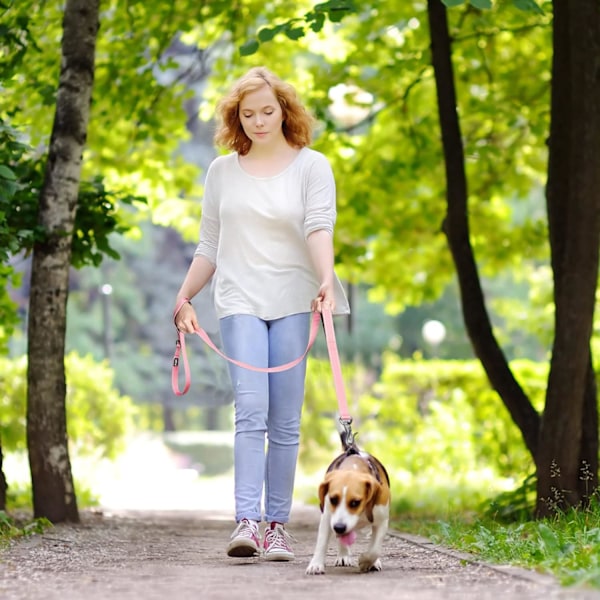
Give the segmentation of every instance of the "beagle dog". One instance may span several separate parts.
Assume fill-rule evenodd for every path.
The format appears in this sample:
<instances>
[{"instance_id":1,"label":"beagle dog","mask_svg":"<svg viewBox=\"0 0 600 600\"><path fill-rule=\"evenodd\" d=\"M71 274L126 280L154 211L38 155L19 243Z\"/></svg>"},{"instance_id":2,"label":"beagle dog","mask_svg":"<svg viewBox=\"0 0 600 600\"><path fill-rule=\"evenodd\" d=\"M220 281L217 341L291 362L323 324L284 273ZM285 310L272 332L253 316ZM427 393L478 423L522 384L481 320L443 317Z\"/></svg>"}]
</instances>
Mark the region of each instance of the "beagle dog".
<instances>
[{"instance_id":1,"label":"beagle dog","mask_svg":"<svg viewBox=\"0 0 600 600\"><path fill-rule=\"evenodd\" d=\"M383 540L387 532L389 522L390 494L389 478L385 468L376 458L360 450L353 441L347 442L348 435L342 435L342 445L345 451L335 459L328 468L324 480L319 487L319 493L321 516L314 554L306 570L306 574L323 574L325 570L325 559L330 538L333 533L337 536L338 550L335 566L348 566L352 565L350 547L356 539L356 531L366 527L371 527L370 542L365 552L359 556L358 566L361 572L380 571L382 567L380 556Z\"/></svg>"}]
</instances>

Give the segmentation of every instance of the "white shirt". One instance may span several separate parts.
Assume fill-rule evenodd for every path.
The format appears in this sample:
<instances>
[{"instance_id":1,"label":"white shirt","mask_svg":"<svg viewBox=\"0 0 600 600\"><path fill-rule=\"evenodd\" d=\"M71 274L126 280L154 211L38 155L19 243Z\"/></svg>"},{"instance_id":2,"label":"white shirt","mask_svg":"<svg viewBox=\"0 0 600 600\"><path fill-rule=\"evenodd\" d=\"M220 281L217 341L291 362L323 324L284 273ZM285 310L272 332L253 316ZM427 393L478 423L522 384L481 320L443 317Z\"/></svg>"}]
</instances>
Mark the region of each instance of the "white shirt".
<instances>
[{"instance_id":1,"label":"white shirt","mask_svg":"<svg viewBox=\"0 0 600 600\"><path fill-rule=\"evenodd\" d=\"M216 268L213 280L216 312L219 318L235 314L250 314L265 320L271 320L298 313L308 312L320 286L309 251L306 239L312 232L324 229L332 234L336 218L336 194L334 177L329 162L323 154L305 146L283 171L272 177L254 177L242 169L237 152L218 157L211 164L206 175L199 243L194 254L206 257ZM349 306L342 287L336 275L336 314L349 314Z\"/></svg>"}]
</instances>

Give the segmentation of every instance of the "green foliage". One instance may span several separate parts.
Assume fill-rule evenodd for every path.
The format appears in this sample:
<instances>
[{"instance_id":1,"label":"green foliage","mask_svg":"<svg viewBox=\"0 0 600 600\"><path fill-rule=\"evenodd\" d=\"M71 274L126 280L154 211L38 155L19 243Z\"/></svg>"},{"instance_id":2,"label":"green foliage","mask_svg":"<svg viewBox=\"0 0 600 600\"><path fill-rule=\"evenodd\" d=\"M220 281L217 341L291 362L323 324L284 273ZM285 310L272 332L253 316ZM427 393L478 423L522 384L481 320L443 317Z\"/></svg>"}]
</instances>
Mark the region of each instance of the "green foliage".
<instances>
[{"instance_id":1,"label":"green foliage","mask_svg":"<svg viewBox=\"0 0 600 600\"><path fill-rule=\"evenodd\" d=\"M483 514L489 518L499 522L515 522L527 520L532 518L534 510L536 497L536 487L537 479L534 472L525 478L518 488L501 493L494 498L489 504L484 507Z\"/></svg>"},{"instance_id":2,"label":"green foliage","mask_svg":"<svg viewBox=\"0 0 600 600\"><path fill-rule=\"evenodd\" d=\"M469 4L478 9L485 10L493 8L492 0L441 0L445 6L449 8L456 7L465 4ZM512 0L513 4L518 10L535 12L539 14L544 14L542 8L533 0Z\"/></svg>"},{"instance_id":3,"label":"green foliage","mask_svg":"<svg viewBox=\"0 0 600 600\"><path fill-rule=\"evenodd\" d=\"M207 26L210 21L231 10L229 2L213 2L203 5L189 1L177 5L161 2L136 2L124 3L114 0L103 5L100 17L101 23L97 44L94 89L82 176L83 180L94 182L100 172L107 190L119 190L120 197L144 196L157 206L166 201L174 208L191 204L189 199L180 199L183 194L197 192L198 167L183 162L178 145L189 138L184 104L190 94L183 83L195 68L193 64L188 72L166 55L176 37L202 23L205 44L214 43L223 32L223 27ZM60 44L63 6L27 0L5 3L0 9L0 25L6 34L1 38L2 58L0 69L2 92L0 96L0 117L9 116L12 125L22 131L39 156L45 157L52 126L52 116L60 68ZM197 57L206 60L199 51Z\"/></svg>"},{"instance_id":4,"label":"green foliage","mask_svg":"<svg viewBox=\"0 0 600 600\"><path fill-rule=\"evenodd\" d=\"M507 525L492 519L479 519L472 523L458 520L427 525L422 531L434 541L474 554L486 561L498 564L509 564L530 568L555 575L563 585L587 585L600 589L600 504L595 500L589 508L580 510L570 510L550 519L538 521L519 522Z\"/></svg>"},{"instance_id":5,"label":"green foliage","mask_svg":"<svg viewBox=\"0 0 600 600\"><path fill-rule=\"evenodd\" d=\"M113 387L112 372L105 363L96 363L89 357L82 357L74 352L66 356L67 392L66 404L67 408L67 423L70 441L74 451L83 456L87 455L113 457L121 450L127 434L130 430L134 413L134 408L130 398L120 395ZM4 453L26 449L25 429L26 425L26 356L11 360L0 357L0 378L3 382L3 388L0 397L0 407L3 419L0 425L0 436Z\"/></svg>"},{"instance_id":6,"label":"green foliage","mask_svg":"<svg viewBox=\"0 0 600 600\"><path fill-rule=\"evenodd\" d=\"M392 480L393 500L397 510L423 510L440 506L440 497L445 498L445 510L475 509L501 491L512 488L532 470L532 460L517 429L497 394L493 391L478 361L401 360L389 352L385 357L380 378L358 365L343 366L343 375L349 397L349 407L359 445L381 458L388 468ZM328 362L310 360L308 369L307 390L303 420L303 464L321 468L327 465L340 447L334 415L338 407ZM543 405L547 365L515 360L510 366L537 406Z\"/></svg>"},{"instance_id":7,"label":"green foliage","mask_svg":"<svg viewBox=\"0 0 600 600\"><path fill-rule=\"evenodd\" d=\"M18 320L16 313L16 305L10 297L7 288L11 286L17 287L19 283L19 277L7 263L11 254L18 252L22 246L30 239L32 232L29 225L22 227L13 223L13 214L20 212L20 200L26 191L23 180L30 168L30 163L22 160L30 150L28 145L22 142L17 132L0 117L0 316L0 353L6 352L8 339L12 336Z\"/></svg>"},{"instance_id":8,"label":"green foliage","mask_svg":"<svg viewBox=\"0 0 600 600\"><path fill-rule=\"evenodd\" d=\"M0 548L10 541L10 540L44 532L52 527L51 522L44 518L40 518L21 522L10 516L4 511L0 511Z\"/></svg>"},{"instance_id":9,"label":"green foliage","mask_svg":"<svg viewBox=\"0 0 600 600\"><path fill-rule=\"evenodd\" d=\"M134 203L145 204L146 200L141 197L107 190L101 177L97 177L90 181L82 183L79 193L72 248L72 263L77 269L87 265L99 266L105 256L115 259L120 259L119 253L109 244L110 236L114 233L123 234L132 228L124 222L122 209L126 206L131 207Z\"/></svg>"},{"instance_id":10,"label":"green foliage","mask_svg":"<svg viewBox=\"0 0 600 600\"><path fill-rule=\"evenodd\" d=\"M273 33L275 28L302 18L302 11L288 18L269 12L249 30L264 32L251 62L277 66L277 73L293 83L320 121L314 147L325 153L332 162L338 189L338 218L336 228L336 260L343 278L372 286L371 300L386 304L390 314L437 299L451 280L455 269L441 228L445 213L446 178L441 150L435 86L431 64L429 30L423 2L363 4L359 12L349 11L340 23L325 22L319 33L305 27L305 35L297 41ZM551 17L538 11L519 11L500 3L492 10L477 10L467 4L448 11L456 83L468 178L471 239L482 276L493 277L504 269L513 272L525 266L533 270L548 261L547 228L542 190L546 178L549 87L551 56ZM234 62L230 58L217 61L211 82L204 95L203 117L213 116L211 108L225 86L251 64L245 56ZM534 80L521 75L532 69L540 76Z\"/></svg>"},{"instance_id":11,"label":"green foliage","mask_svg":"<svg viewBox=\"0 0 600 600\"><path fill-rule=\"evenodd\" d=\"M18 287L21 278L8 263L10 258L20 253L29 254L33 249L35 243L43 242L46 233L38 223L39 198L42 187L44 166L42 159L33 159L33 150L21 141L24 136L0 118L0 306L2 317L0 321L0 350L5 352L7 340L11 337L17 322L16 306L8 294L8 287ZM101 177L96 177L89 181L83 181L80 187L75 222L75 233L72 240L72 263L77 269L87 265L98 266L106 256L120 258L109 242L111 233L125 233L131 229L130 217L122 207L138 207L145 203L145 199L127 193L107 190Z\"/></svg>"},{"instance_id":12,"label":"green foliage","mask_svg":"<svg viewBox=\"0 0 600 600\"><path fill-rule=\"evenodd\" d=\"M279 33L283 34L291 40L298 40L306 35L309 30L316 33L321 32L327 17L333 23L339 23L346 17L357 13L358 8L354 0L329 0L329 1L317 4L302 17L295 17L276 25L261 28L258 32L256 38L249 39L239 47L240 56L251 56L257 52L261 44L272 41ZM487 10L493 8L492 0L440 0L449 8L457 7L467 3L479 10ZM532 12L543 15L545 11L533 0L513 0L513 5L519 10Z\"/></svg>"},{"instance_id":13,"label":"green foliage","mask_svg":"<svg viewBox=\"0 0 600 600\"><path fill-rule=\"evenodd\" d=\"M249 40L240 46L239 50L240 56L249 56L256 53L261 43L269 42L281 33L291 40L298 40L304 36L308 30L316 33L322 31L327 17L331 23L339 23L346 15L357 12L356 3L352 0L330 0L317 4L302 17L296 17L276 25L261 28L257 33L257 37Z\"/></svg>"},{"instance_id":14,"label":"green foliage","mask_svg":"<svg viewBox=\"0 0 600 600\"><path fill-rule=\"evenodd\" d=\"M0 4L0 47L2 59L0 63L0 82L18 75L25 54L29 45L35 48L35 44L30 29L30 19L27 8L24 3L17 0L8 0Z\"/></svg>"}]
</instances>

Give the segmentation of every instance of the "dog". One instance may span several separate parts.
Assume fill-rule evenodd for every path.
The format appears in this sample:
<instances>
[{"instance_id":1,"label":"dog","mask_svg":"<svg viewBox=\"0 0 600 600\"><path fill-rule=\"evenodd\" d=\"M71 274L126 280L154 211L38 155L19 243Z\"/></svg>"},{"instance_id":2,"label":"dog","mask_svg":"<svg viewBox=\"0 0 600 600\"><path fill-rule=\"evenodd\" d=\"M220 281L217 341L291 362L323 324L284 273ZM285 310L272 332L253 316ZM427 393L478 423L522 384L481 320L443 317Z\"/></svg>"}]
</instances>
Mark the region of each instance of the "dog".
<instances>
[{"instance_id":1,"label":"dog","mask_svg":"<svg viewBox=\"0 0 600 600\"><path fill-rule=\"evenodd\" d=\"M391 494L388 473L380 461L373 456L360 450L351 434L341 433L343 452L331 463L319 488L319 495L321 515L314 554L306 570L306 574L323 574L325 570L325 558L332 533L337 536L338 550L335 566L348 566L352 564L350 547L356 539L356 531L371 526L371 535L369 545L365 552L359 556L358 566L361 572L378 571L382 569L381 557L382 543L388 529Z\"/></svg>"}]
</instances>

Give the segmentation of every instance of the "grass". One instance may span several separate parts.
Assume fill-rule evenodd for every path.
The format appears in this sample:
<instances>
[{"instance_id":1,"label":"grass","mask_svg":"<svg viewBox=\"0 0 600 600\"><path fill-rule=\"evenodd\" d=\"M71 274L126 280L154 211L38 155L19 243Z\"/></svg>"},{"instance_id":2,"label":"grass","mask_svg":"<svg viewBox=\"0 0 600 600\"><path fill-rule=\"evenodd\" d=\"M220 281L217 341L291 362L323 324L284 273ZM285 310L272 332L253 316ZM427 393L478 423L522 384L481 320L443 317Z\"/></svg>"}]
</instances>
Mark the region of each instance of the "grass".
<instances>
[{"instance_id":1,"label":"grass","mask_svg":"<svg viewBox=\"0 0 600 600\"><path fill-rule=\"evenodd\" d=\"M516 521L507 522L506 515L492 511L498 508L494 503L488 505L487 510L456 512L449 518L441 519L434 514L399 514L392 524L395 529L424 536L438 544L471 554L488 563L518 566L554 576L563 586L584 586L600 589L600 502L595 501L588 508L579 510L573 509L550 518L535 521L525 517L520 506Z\"/></svg>"},{"instance_id":2,"label":"grass","mask_svg":"<svg viewBox=\"0 0 600 600\"><path fill-rule=\"evenodd\" d=\"M5 547L11 540L43 532L47 529L53 526L47 519L18 518L10 515L4 511L0 510L0 548Z\"/></svg>"}]
</instances>

